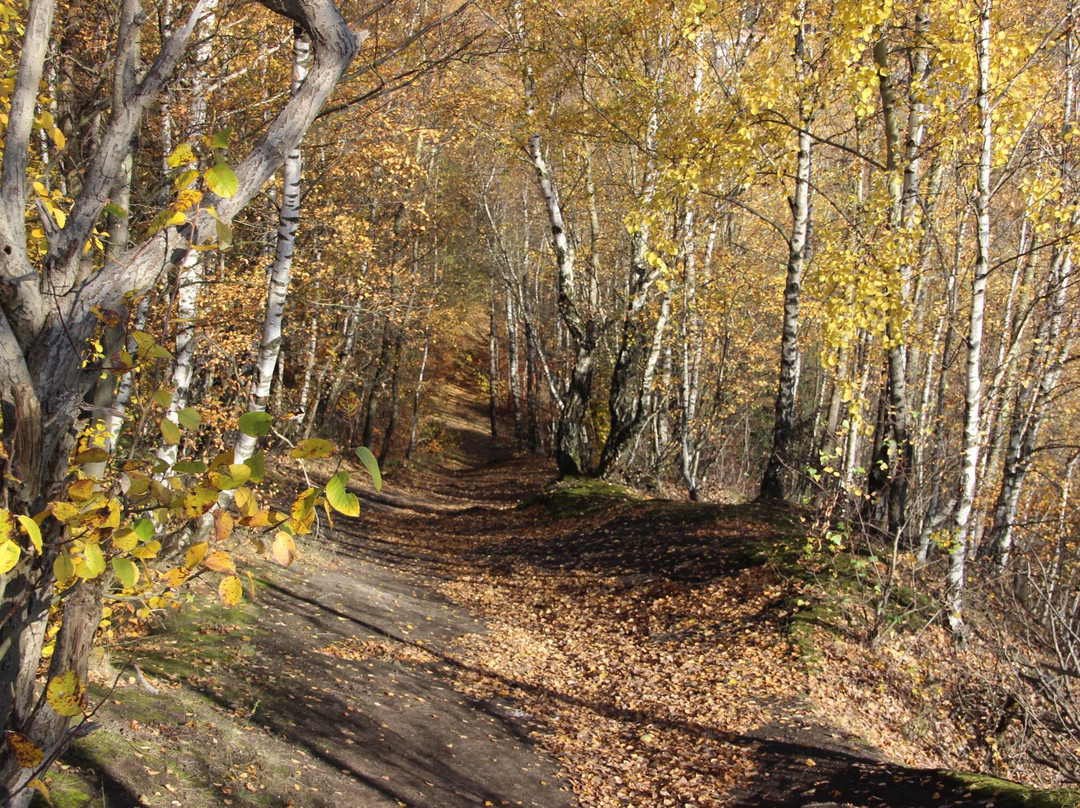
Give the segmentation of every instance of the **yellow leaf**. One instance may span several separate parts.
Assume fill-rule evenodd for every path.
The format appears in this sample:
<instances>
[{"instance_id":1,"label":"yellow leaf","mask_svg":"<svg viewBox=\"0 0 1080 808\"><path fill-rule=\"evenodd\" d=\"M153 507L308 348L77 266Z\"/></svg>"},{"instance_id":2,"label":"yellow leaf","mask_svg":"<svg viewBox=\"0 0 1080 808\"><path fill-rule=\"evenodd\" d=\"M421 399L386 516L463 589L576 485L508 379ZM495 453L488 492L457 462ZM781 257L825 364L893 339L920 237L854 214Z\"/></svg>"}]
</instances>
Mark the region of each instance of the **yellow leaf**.
<instances>
[{"instance_id":1,"label":"yellow leaf","mask_svg":"<svg viewBox=\"0 0 1080 808\"><path fill-rule=\"evenodd\" d=\"M223 604L227 606L234 606L239 603L243 595L243 588L241 580L235 575L231 575L222 579L219 588L219 596Z\"/></svg>"},{"instance_id":2,"label":"yellow leaf","mask_svg":"<svg viewBox=\"0 0 1080 808\"><path fill-rule=\"evenodd\" d=\"M0 574L6 573L15 567L19 560L21 555L21 549L18 544L9 538L0 543Z\"/></svg>"},{"instance_id":3,"label":"yellow leaf","mask_svg":"<svg viewBox=\"0 0 1080 808\"><path fill-rule=\"evenodd\" d=\"M150 559L156 557L161 549L161 541L153 540L131 551L132 556L142 559Z\"/></svg>"},{"instance_id":4,"label":"yellow leaf","mask_svg":"<svg viewBox=\"0 0 1080 808\"><path fill-rule=\"evenodd\" d=\"M175 205L176 210L181 211L187 211L195 207L201 200L203 195L200 191L193 189L184 189L178 193Z\"/></svg>"},{"instance_id":5,"label":"yellow leaf","mask_svg":"<svg viewBox=\"0 0 1080 808\"><path fill-rule=\"evenodd\" d=\"M248 517L253 516L259 509L253 492L244 486L236 489L234 500L238 510L241 516Z\"/></svg>"},{"instance_id":6,"label":"yellow leaf","mask_svg":"<svg viewBox=\"0 0 1080 808\"><path fill-rule=\"evenodd\" d=\"M36 768L42 761L44 756L42 750L27 736L18 732L8 730L6 734L7 744L14 754L17 764L21 768Z\"/></svg>"},{"instance_id":7,"label":"yellow leaf","mask_svg":"<svg viewBox=\"0 0 1080 808\"><path fill-rule=\"evenodd\" d=\"M243 517L240 521L243 526L259 528L262 527L270 527L273 523L271 520L271 512L266 509L262 509L248 517Z\"/></svg>"},{"instance_id":8,"label":"yellow leaf","mask_svg":"<svg viewBox=\"0 0 1080 808\"><path fill-rule=\"evenodd\" d=\"M223 551L215 551L203 559L203 564L208 568L218 572L235 573L236 569L235 565L228 553Z\"/></svg>"},{"instance_id":9,"label":"yellow leaf","mask_svg":"<svg viewBox=\"0 0 1080 808\"><path fill-rule=\"evenodd\" d=\"M234 528L234 521L232 515L226 511L218 509L214 512L215 532L217 541L226 541L231 535Z\"/></svg>"},{"instance_id":10,"label":"yellow leaf","mask_svg":"<svg viewBox=\"0 0 1080 808\"><path fill-rule=\"evenodd\" d=\"M190 518L197 518L212 508L218 502L218 491L208 488L199 488L187 494L184 499L184 506L185 514Z\"/></svg>"},{"instance_id":11,"label":"yellow leaf","mask_svg":"<svg viewBox=\"0 0 1080 808\"><path fill-rule=\"evenodd\" d=\"M360 509L357 497L353 494L347 491L346 486L349 476L347 472L339 472L328 481L325 490L327 500L333 509L347 516L359 516Z\"/></svg>"},{"instance_id":12,"label":"yellow leaf","mask_svg":"<svg viewBox=\"0 0 1080 808\"><path fill-rule=\"evenodd\" d=\"M92 529L99 530L115 529L119 527L121 515L121 504L115 499L110 499L102 506L88 513L84 519L85 526Z\"/></svg>"},{"instance_id":13,"label":"yellow leaf","mask_svg":"<svg viewBox=\"0 0 1080 808\"><path fill-rule=\"evenodd\" d=\"M162 580L167 587L174 588L178 587L186 581L190 574L190 570L183 568L173 568L162 576Z\"/></svg>"},{"instance_id":14,"label":"yellow leaf","mask_svg":"<svg viewBox=\"0 0 1080 808\"><path fill-rule=\"evenodd\" d=\"M176 147L172 153L168 156L166 161L168 166L174 168L186 163L195 162L195 156L191 145L187 143L183 143Z\"/></svg>"},{"instance_id":15,"label":"yellow leaf","mask_svg":"<svg viewBox=\"0 0 1080 808\"><path fill-rule=\"evenodd\" d=\"M283 566L289 566L295 559L297 553L293 537L284 531L279 531L276 535L272 548L272 554L275 560Z\"/></svg>"},{"instance_id":16,"label":"yellow leaf","mask_svg":"<svg viewBox=\"0 0 1080 808\"><path fill-rule=\"evenodd\" d=\"M58 584L62 587L66 586L75 578L75 566L71 556L65 553L57 557L53 564L54 575Z\"/></svg>"},{"instance_id":17,"label":"yellow leaf","mask_svg":"<svg viewBox=\"0 0 1080 808\"><path fill-rule=\"evenodd\" d=\"M59 715L69 717L80 715L84 710L86 703L86 694L85 687L75 671L70 670L65 673L53 678L47 686L47 700L49 704Z\"/></svg>"},{"instance_id":18,"label":"yellow leaf","mask_svg":"<svg viewBox=\"0 0 1080 808\"><path fill-rule=\"evenodd\" d=\"M51 796L48 787L38 778L34 778L27 782L27 786L36 790L43 796L45 800L51 804Z\"/></svg>"},{"instance_id":19,"label":"yellow leaf","mask_svg":"<svg viewBox=\"0 0 1080 808\"><path fill-rule=\"evenodd\" d=\"M174 181L174 187L178 190L182 190L186 189L194 183L200 176L198 170L190 169L181 173Z\"/></svg>"},{"instance_id":20,"label":"yellow leaf","mask_svg":"<svg viewBox=\"0 0 1080 808\"><path fill-rule=\"evenodd\" d=\"M134 530L130 528L125 528L115 532L112 537L112 544L118 549L125 552L130 552L138 545L139 539Z\"/></svg>"},{"instance_id":21,"label":"yellow leaf","mask_svg":"<svg viewBox=\"0 0 1080 808\"><path fill-rule=\"evenodd\" d=\"M209 546L209 542L200 542L188 548L185 557L185 566L191 570L201 562L208 552Z\"/></svg>"},{"instance_id":22,"label":"yellow leaf","mask_svg":"<svg viewBox=\"0 0 1080 808\"><path fill-rule=\"evenodd\" d=\"M76 571L78 576L87 580L95 578L101 574L106 569L106 563L100 545L93 543L87 543L83 549L83 563L78 566Z\"/></svg>"},{"instance_id":23,"label":"yellow leaf","mask_svg":"<svg viewBox=\"0 0 1080 808\"><path fill-rule=\"evenodd\" d=\"M71 503L59 501L51 504L51 513L57 520L69 525L81 518L81 511Z\"/></svg>"},{"instance_id":24,"label":"yellow leaf","mask_svg":"<svg viewBox=\"0 0 1080 808\"><path fill-rule=\"evenodd\" d=\"M94 494L96 490L96 485L94 481L89 479L81 479L71 484L68 489L68 494L71 499L76 502L84 502L90 499Z\"/></svg>"},{"instance_id":25,"label":"yellow leaf","mask_svg":"<svg viewBox=\"0 0 1080 808\"><path fill-rule=\"evenodd\" d=\"M24 515L18 515L17 520L26 532L30 540L36 551L40 554L43 548L42 538L39 525L31 518Z\"/></svg>"}]
</instances>

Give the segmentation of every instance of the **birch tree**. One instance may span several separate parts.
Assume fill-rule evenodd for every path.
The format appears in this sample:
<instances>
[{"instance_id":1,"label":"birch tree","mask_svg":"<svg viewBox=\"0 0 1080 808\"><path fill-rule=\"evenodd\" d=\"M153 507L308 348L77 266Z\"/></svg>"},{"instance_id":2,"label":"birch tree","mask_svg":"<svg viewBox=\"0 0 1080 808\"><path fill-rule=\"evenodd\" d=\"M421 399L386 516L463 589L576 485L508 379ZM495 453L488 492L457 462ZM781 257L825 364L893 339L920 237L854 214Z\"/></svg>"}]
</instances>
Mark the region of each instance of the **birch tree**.
<instances>
[{"instance_id":1,"label":"birch tree","mask_svg":"<svg viewBox=\"0 0 1080 808\"><path fill-rule=\"evenodd\" d=\"M761 485L761 497L767 499L783 499L785 493L784 474L791 461L790 452L794 426L796 396L800 365L799 346L800 305L810 226L810 199L812 151L811 129L814 116L814 100L804 95L799 98L799 123L797 133L797 152L793 191L789 201L792 217L784 294L784 310L780 351L781 359L776 401L772 448ZM805 88L810 70L807 51L805 3L800 3L793 55L797 85Z\"/></svg>"},{"instance_id":2,"label":"birch tree","mask_svg":"<svg viewBox=\"0 0 1080 808\"><path fill-rule=\"evenodd\" d=\"M991 165L993 153L993 124L990 94L991 0L980 0L975 38L977 91L975 97L979 137L978 163L972 205L976 221L976 257L971 285L971 299L968 323L964 395L964 423L958 504L954 524L955 532L947 577L947 595L948 621L953 632L959 635L964 632L963 597L969 547L972 511L976 492L978 462L981 444L980 425L980 412L982 401L982 345L985 320L987 280L990 268L991 228L990 208L991 196Z\"/></svg>"},{"instance_id":3,"label":"birch tree","mask_svg":"<svg viewBox=\"0 0 1080 808\"><path fill-rule=\"evenodd\" d=\"M33 0L29 5L18 69L15 77L0 176L5 191L0 207L0 378L5 440L18 481L9 475L3 489L4 501L13 514L38 514L63 495L75 433L85 397L102 368L84 360L103 309L118 309L128 294L150 286L194 244L212 240L218 224L204 206L135 245L94 273L79 275L83 249L100 219L130 151L131 140L145 111L156 101L177 67L207 6L206 0L195 2L183 24L170 33L125 105L111 109L92 157L84 167L82 185L62 226L56 221L44 259L38 264L30 252L24 203L29 185L37 100L55 14L55 0ZM4 614L0 632L0 726L21 732L43 752L45 762L53 760L71 740L70 719L37 697L35 682L52 594L53 566L63 543L63 523L49 518L43 523L41 551L23 559L1 580ZM226 193L208 196L219 221L227 225L264 185L316 116L356 52L355 38L331 0L267 0L264 6L301 26L312 39L314 58L307 82L270 122L262 136L237 166ZM88 580L63 595L63 623L49 667L49 680L84 681L90 644L101 616L100 586ZM22 769L8 756L0 769L0 799L13 806L27 805L31 794L26 785L34 769ZM122 61L138 42L130 30L116 41L115 53Z\"/></svg>"},{"instance_id":4,"label":"birch tree","mask_svg":"<svg viewBox=\"0 0 1080 808\"><path fill-rule=\"evenodd\" d=\"M284 315L287 302L300 215L302 164L299 140L288 154L283 164L283 185L274 261L268 274L268 288L262 335L256 366L256 381L248 409L249 413L265 412L270 398L270 390L276 368L280 360ZM311 44L305 31L298 26L294 32L291 93L296 95L308 75ZM257 443L256 435L242 431L233 449L233 463L242 463L254 454Z\"/></svg>"}]
</instances>

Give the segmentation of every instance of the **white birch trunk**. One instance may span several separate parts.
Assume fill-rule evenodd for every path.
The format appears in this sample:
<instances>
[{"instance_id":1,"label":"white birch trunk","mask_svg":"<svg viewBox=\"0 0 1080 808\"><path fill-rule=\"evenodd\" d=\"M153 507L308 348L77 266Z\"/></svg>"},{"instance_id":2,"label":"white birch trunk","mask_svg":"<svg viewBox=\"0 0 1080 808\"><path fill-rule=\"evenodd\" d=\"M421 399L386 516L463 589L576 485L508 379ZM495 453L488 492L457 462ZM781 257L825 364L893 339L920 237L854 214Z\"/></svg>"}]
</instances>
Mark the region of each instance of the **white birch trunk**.
<instances>
[{"instance_id":1,"label":"white birch trunk","mask_svg":"<svg viewBox=\"0 0 1080 808\"><path fill-rule=\"evenodd\" d=\"M425 328L423 346L417 380L413 395L412 422L409 442L405 454L405 460L411 459L417 443L420 419L420 406L430 347L430 330Z\"/></svg>"},{"instance_id":2,"label":"white birch trunk","mask_svg":"<svg viewBox=\"0 0 1080 808\"><path fill-rule=\"evenodd\" d=\"M773 444L765 474L762 479L760 495L767 499L783 499L785 495L784 473L791 461L789 455L795 416L796 390L800 364L799 335L801 292L810 222L809 211L812 142L809 117L804 117L798 135L798 150L794 190L790 200L792 215L792 228L788 243L789 251L784 296L784 308L780 351L781 359L774 418Z\"/></svg>"},{"instance_id":3,"label":"white birch trunk","mask_svg":"<svg viewBox=\"0 0 1080 808\"><path fill-rule=\"evenodd\" d=\"M514 422L514 435L518 448L522 447L524 438L523 427L521 376L519 349L518 321L514 297L508 290L505 299L505 305L507 340L507 351L509 394L511 411Z\"/></svg>"},{"instance_id":4,"label":"white birch trunk","mask_svg":"<svg viewBox=\"0 0 1080 808\"><path fill-rule=\"evenodd\" d=\"M256 385L248 408L248 412L262 412L266 410L275 369L279 361L282 338L282 327L291 277L291 269L295 251L295 238L299 223L300 213L302 165L300 146L298 142L296 146L288 155L283 165L283 189L279 220L275 258L269 274L268 292L261 344L256 365ZM294 35L292 82L292 94L297 92L307 76L310 59L310 42L305 34L297 30ZM241 433L234 447L234 463L242 463L254 454L258 438Z\"/></svg>"},{"instance_id":5,"label":"white birch trunk","mask_svg":"<svg viewBox=\"0 0 1080 808\"><path fill-rule=\"evenodd\" d=\"M197 342L198 296L203 280L203 253L189 248L177 270L176 329L171 403L164 417L174 424L179 424L179 412L187 406L191 383L194 375L195 349ZM207 122L207 106L208 64L213 55L210 37L206 37L196 49L190 89L190 109L188 127L190 135L202 134ZM163 443L156 454L165 469L160 476L164 476L176 461L179 445ZM207 0L205 6L204 31L211 31L214 25L217 0Z\"/></svg>"},{"instance_id":6,"label":"white birch trunk","mask_svg":"<svg viewBox=\"0 0 1080 808\"><path fill-rule=\"evenodd\" d=\"M488 409L490 438L493 444L497 441L498 435L497 412L497 393L499 374L498 347L498 337L496 313L496 298L494 272L489 275L489 323L488 344L489 352L488 375Z\"/></svg>"},{"instance_id":7,"label":"white birch trunk","mask_svg":"<svg viewBox=\"0 0 1080 808\"><path fill-rule=\"evenodd\" d=\"M965 383L965 413L958 503L954 524L955 533L946 580L948 619L951 630L960 637L964 633L963 600L973 504L975 499L980 448L980 414L982 391L981 364L987 278L990 268L991 217L990 212L993 127L989 94L991 12L992 0L982 0L979 11L979 22L975 44L977 60L978 86L976 100L980 124L981 142L973 204L977 223L977 251L971 289L971 306L968 329Z\"/></svg>"}]
</instances>

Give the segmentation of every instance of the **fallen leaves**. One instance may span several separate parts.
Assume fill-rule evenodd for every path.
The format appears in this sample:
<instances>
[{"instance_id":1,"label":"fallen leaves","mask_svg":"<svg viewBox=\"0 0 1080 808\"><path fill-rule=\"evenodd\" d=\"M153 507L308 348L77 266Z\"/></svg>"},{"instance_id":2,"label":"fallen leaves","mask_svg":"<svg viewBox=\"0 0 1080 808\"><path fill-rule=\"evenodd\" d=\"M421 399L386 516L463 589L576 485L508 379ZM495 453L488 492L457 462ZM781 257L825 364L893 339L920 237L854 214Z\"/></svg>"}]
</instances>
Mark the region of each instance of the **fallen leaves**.
<instances>
[{"instance_id":1,"label":"fallen leaves","mask_svg":"<svg viewBox=\"0 0 1080 808\"><path fill-rule=\"evenodd\" d=\"M544 721L543 742L566 765L582 806L712 806L722 804L726 792L753 777L750 731L766 722L771 704L805 689L805 681L777 623L767 615L784 594L779 581L764 567L752 567L716 577L712 572L724 547L708 548L709 531L689 540L699 544L667 554L645 518L629 531L625 519L607 557L602 546L589 544L595 564L583 564L577 546L614 529L597 518L516 525L512 535L484 549L497 564L478 577L442 587L447 595L484 615L492 630L463 639L459 645L469 667L484 672L462 675L462 685L478 698L508 700ZM528 565L504 563L523 539L540 545L539 533L562 566L548 562L538 549ZM674 578L654 558L675 558L681 569ZM647 574L632 571L648 555Z\"/></svg>"},{"instance_id":2,"label":"fallen leaves","mask_svg":"<svg viewBox=\"0 0 1080 808\"><path fill-rule=\"evenodd\" d=\"M321 649L320 653L351 661L364 661L370 659L388 659L403 663L422 664L429 664L436 661L436 657L429 652L410 644L349 638Z\"/></svg>"}]
</instances>

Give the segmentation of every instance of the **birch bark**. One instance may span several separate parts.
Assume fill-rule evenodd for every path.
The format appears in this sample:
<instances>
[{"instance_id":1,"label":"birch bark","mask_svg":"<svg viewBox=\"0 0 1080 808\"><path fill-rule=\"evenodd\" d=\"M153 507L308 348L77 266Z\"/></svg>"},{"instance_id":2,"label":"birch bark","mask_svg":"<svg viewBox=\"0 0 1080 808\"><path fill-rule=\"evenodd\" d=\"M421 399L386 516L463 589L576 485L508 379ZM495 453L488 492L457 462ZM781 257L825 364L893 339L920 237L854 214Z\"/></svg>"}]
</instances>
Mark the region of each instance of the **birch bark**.
<instances>
[{"instance_id":1,"label":"birch bark","mask_svg":"<svg viewBox=\"0 0 1080 808\"><path fill-rule=\"evenodd\" d=\"M265 412L268 403L275 369L280 359L284 316L291 279L291 270L296 247L296 235L300 217L302 166L300 143L298 142L286 157L283 167L283 188L274 261L269 272L268 292L260 347L256 365L256 383L248 408L248 412ZM306 79L310 65L311 43L303 30L298 27L294 30L292 78L291 92L295 95ZM258 438L241 432L234 446L234 463L242 463L254 454Z\"/></svg>"},{"instance_id":2,"label":"birch bark","mask_svg":"<svg viewBox=\"0 0 1080 808\"><path fill-rule=\"evenodd\" d=\"M975 43L977 63L977 88L976 103L980 128L980 148L973 206L976 218L976 258L971 287L971 304L968 327L965 381L965 412L958 502L954 524L954 535L946 581L946 601L949 625L954 634L962 637L965 631L963 604L972 512L976 490L980 443L980 414L982 391L981 364L987 278L990 267L991 220L990 216L993 133L989 85L991 16L992 0L981 0Z\"/></svg>"}]
</instances>

